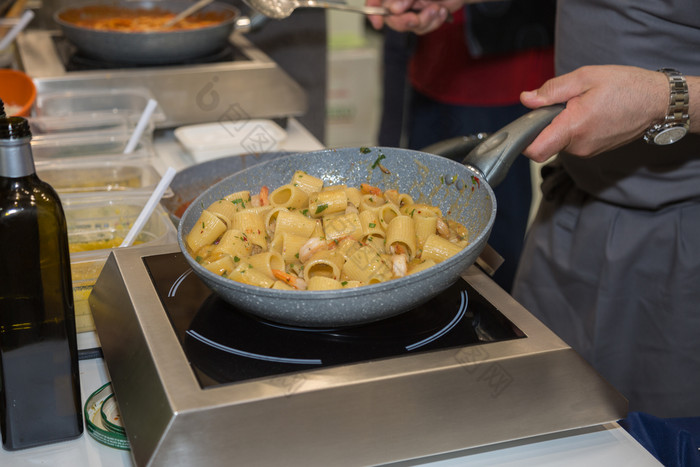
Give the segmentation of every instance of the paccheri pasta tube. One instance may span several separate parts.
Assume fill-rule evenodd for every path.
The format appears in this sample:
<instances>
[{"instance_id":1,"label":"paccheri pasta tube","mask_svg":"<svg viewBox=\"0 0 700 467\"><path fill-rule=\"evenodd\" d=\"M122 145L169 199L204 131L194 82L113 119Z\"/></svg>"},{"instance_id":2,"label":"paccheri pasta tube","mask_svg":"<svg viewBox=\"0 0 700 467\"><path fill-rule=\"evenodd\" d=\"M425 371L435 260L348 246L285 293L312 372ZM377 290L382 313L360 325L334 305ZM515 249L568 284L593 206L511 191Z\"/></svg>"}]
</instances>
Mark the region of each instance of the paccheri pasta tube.
<instances>
[{"instance_id":1,"label":"paccheri pasta tube","mask_svg":"<svg viewBox=\"0 0 700 467\"><path fill-rule=\"evenodd\" d=\"M271 191L266 187L252 197L248 191L237 191L212 204L203 212L185 239L191 255L207 269L229 279L253 285L284 290L329 290L363 286L387 281L424 270L456 254L468 245L468 230L457 222L444 219L439 208L425 204L414 203L410 195L393 190L382 192L379 188L363 184L359 188L340 185L323 186L323 180L298 170L288 184Z\"/></svg>"}]
</instances>

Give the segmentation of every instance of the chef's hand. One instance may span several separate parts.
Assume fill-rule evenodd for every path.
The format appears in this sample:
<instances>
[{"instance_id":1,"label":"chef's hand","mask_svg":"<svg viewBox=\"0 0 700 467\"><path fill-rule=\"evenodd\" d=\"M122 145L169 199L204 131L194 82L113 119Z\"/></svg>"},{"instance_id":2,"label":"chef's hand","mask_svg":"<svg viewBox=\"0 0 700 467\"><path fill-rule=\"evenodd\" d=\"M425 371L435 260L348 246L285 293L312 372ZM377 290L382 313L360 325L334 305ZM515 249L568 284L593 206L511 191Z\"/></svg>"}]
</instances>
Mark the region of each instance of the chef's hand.
<instances>
[{"instance_id":1,"label":"chef's hand","mask_svg":"<svg viewBox=\"0 0 700 467\"><path fill-rule=\"evenodd\" d=\"M634 67L605 65L582 67L570 73L549 80L539 89L522 93L520 97L523 104L532 109L556 103L566 103L566 107L538 136L523 153L533 160L542 162L563 150L571 154L583 157L590 157L640 138L650 125L662 121L667 113L669 97L668 79L663 73Z\"/></svg>"},{"instance_id":2,"label":"chef's hand","mask_svg":"<svg viewBox=\"0 0 700 467\"><path fill-rule=\"evenodd\" d=\"M387 16L371 15L367 17L375 29L379 30L385 25L399 32L411 32L421 35L432 31L438 28L447 20L449 13L457 10L464 5L464 0L366 0L366 6L386 6L393 14Z\"/></svg>"}]
</instances>

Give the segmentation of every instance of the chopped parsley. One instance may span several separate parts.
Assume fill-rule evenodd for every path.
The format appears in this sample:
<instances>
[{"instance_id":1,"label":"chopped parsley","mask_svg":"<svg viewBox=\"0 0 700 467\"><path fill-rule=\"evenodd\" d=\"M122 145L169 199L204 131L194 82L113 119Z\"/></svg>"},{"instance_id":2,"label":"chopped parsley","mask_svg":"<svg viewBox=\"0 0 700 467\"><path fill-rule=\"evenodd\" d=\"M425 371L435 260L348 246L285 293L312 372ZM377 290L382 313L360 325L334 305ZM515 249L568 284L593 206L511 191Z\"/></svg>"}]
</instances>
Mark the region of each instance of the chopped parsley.
<instances>
[{"instance_id":1,"label":"chopped parsley","mask_svg":"<svg viewBox=\"0 0 700 467\"><path fill-rule=\"evenodd\" d=\"M371 151L371 149L367 147L361 147L360 150L361 153L364 154L369 154Z\"/></svg>"},{"instance_id":2,"label":"chopped parsley","mask_svg":"<svg viewBox=\"0 0 700 467\"><path fill-rule=\"evenodd\" d=\"M387 157L383 154L379 154L379 155L372 165L371 168L373 169L379 166L381 161Z\"/></svg>"},{"instance_id":3,"label":"chopped parsley","mask_svg":"<svg viewBox=\"0 0 700 467\"><path fill-rule=\"evenodd\" d=\"M328 204L319 204L316 209L315 214L319 214L328 208Z\"/></svg>"}]
</instances>

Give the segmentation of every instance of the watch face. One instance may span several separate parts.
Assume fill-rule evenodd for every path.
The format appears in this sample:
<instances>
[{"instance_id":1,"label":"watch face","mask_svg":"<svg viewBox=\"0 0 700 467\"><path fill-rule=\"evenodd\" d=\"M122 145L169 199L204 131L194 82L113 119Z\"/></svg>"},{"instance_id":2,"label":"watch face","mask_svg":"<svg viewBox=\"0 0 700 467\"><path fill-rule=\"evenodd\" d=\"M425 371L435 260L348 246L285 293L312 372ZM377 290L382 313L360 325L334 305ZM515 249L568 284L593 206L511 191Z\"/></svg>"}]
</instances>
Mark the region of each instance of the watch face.
<instances>
[{"instance_id":1,"label":"watch face","mask_svg":"<svg viewBox=\"0 0 700 467\"><path fill-rule=\"evenodd\" d=\"M682 126L667 128L659 132L654 138L654 143L658 145L668 145L674 143L684 137L687 132L686 128Z\"/></svg>"}]
</instances>

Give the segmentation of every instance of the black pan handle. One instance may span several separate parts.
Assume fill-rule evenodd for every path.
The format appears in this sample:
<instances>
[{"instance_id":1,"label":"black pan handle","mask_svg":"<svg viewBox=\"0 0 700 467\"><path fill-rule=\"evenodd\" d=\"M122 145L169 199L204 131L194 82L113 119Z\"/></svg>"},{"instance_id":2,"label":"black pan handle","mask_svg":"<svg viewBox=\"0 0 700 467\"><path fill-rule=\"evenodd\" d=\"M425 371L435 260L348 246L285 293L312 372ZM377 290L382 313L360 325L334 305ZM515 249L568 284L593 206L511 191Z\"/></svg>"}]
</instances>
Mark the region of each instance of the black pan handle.
<instances>
[{"instance_id":1,"label":"black pan handle","mask_svg":"<svg viewBox=\"0 0 700 467\"><path fill-rule=\"evenodd\" d=\"M461 163L467 155L490 136L486 133L479 133L474 135L464 136L460 136L437 142L421 149L421 152L442 156L454 160Z\"/></svg>"},{"instance_id":2,"label":"black pan handle","mask_svg":"<svg viewBox=\"0 0 700 467\"><path fill-rule=\"evenodd\" d=\"M469 153L461 162L476 169L483 174L483 178L493 187L503 181L511 165L520 154L553 119L566 107L563 103L540 108L531 111L494 133Z\"/></svg>"}]
</instances>

